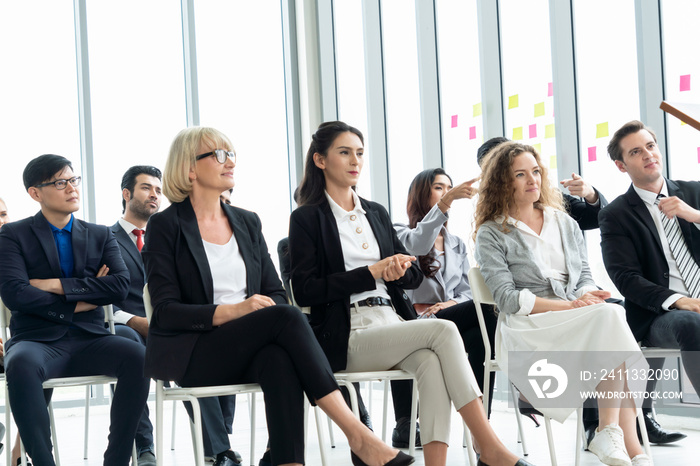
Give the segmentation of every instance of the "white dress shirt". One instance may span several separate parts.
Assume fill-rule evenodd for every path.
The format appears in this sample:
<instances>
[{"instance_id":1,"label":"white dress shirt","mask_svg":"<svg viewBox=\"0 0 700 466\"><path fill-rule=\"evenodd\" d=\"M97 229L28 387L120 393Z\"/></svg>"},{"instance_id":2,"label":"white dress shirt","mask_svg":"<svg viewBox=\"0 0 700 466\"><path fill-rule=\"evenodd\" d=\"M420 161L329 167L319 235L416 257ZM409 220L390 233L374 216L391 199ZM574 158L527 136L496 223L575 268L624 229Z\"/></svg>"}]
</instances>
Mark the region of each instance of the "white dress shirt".
<instances>
[{"instance_id":1,"label":"white dress shirt","mask_svg":"<svg viewBox=\"0 0 700 466\"><path fill-rule=\"evenodd\" d=\"M669 272L669 289L676 292L668 298L662 304L662 309L669 310L670 306L680 298L689 296L688 291L681 275L680 271L671 251L661 219L663 215L655 202L659 194L633 186L634 189L643 201L649 212L657 230L668 266ZM668 189L664 178L660 193L668 198ZM700 228L696 223L696 227Z\"/></svg>"},{"instance_id":2,"label":"white dress shirt","mask_svg":"<svg viewBox=\"0 0 700 466\"><path fill-rule=\"evenodd\" d=\"M137 241L136 235L132 234L132 230L140 228L127 221L123 217L118 220L119 225L123 228L129 237L133 242L135 246ZM127 323L134 315L124 310L118 310L114 312L114 322L120 324L126 325ZM146 228L142 228L145 233Z\"/></svg>"}]
</instances>

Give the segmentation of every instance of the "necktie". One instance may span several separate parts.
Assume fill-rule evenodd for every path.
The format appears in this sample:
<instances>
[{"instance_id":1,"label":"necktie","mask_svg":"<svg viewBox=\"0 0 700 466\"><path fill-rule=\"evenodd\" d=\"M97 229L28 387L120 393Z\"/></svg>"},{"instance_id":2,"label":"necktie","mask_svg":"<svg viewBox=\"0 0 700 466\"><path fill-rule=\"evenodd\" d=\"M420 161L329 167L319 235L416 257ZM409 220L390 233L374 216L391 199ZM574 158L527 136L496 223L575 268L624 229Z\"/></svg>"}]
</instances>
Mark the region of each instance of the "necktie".
<instances>
[{"instance_id":1,"label":"necktie","mask_svg":"<svg viewBox=\"0 0 700 466\"><path fill-rule=\"evenodd\" d=\"M662 213L661 220L672 254L676 262L684 282L692 298L700 298L700 268L694 259L686 244L676 217L670 219ZM659 194L654 204L658 206L660 199L666 196Z\"/></svg>"},{"instance_id":2,"label":"necktie","mask_svg":"<svg viewBox=\"0 0 700 466\"><path fill-rule=\"evenodd\" d=\"M139 251L140 253L142 249L144 244L143 238L144 230L139 229L135 229L131 232L136 236L136 245Z\"/></svg>"}]
</instances>

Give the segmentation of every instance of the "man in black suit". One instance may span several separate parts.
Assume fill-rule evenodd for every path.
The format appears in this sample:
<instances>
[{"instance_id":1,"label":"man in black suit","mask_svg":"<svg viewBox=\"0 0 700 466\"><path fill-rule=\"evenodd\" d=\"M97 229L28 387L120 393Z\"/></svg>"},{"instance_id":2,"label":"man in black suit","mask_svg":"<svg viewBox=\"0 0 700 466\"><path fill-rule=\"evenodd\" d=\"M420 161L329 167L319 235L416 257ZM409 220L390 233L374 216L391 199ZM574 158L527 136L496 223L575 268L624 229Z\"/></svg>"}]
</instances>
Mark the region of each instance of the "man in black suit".
<instances>
[{"instance_id":1,"label":"man in black suit","mask_svg":"<svg viewBox=\"0 0 700 466\"><path fill-rule=\"evenodd\" d=\"M123 216L111 228L120 247L121 253L131 278L129 293L125 299L114 303L115 315L115 330L116 334L140 343L145 346L148 335L148 325L143 300L143 289L146 282L144 266L141 251L149 218L160 209L162 172L156 167L140 165L131 167L124 174L121 181ZM200 400L203 422L204 454L208 457L215 457L218 452L228 450L230 446L228 436L231 432L235 407L235 396L204 398ZM138 451L139 466L148 466L155 465L153 442L152 425L149 418L149 410L146 404L136 435L136 444ZM192 416L189 403L184 404ZM219 429L210 427L219 424Z\"/></svg>"},{"instance_id":2,"label":"man in black suit","mask_svg":"<svg viewBox=\"0 0 700 466\"><path fill-rule=\"evenodd\" d=\"M564 203L567 211L572 218L577 221L581 230L592 230L598 228L598 215L601 209L607 205L608 203L604 196L596 189L590 185L578 175L572 173L572 178L561 181L562 186L568 189L571 194L563 193ZM494 148L504 142L511 141L503 137L495 137L490 139L480 146L477 152L477 161L480 168L487 154Z\"/></svg>"},{"instance_id":3,"label":"man in black suit","mask_svg":"<svg viewBox=\"0 0 700 466\"><path fill-rule=\"evenodd\" d=\"M148 394L149 382L143 375L144 347L131 341L112 335L105 329L103 306L125 298L129 284L129 277L116 241L109 228L77 220L72 214L80 208L79 186L81 177L74 175L70 161L57 155L42 155L29 162L23 173L24 184L30 196L41 205L41 211L32 217L4 226L0 232L0 293L4 302L12 311L11 327L12 337L6 344L5 367L12 410L27 451L36 465L54 466L48 415L42 383L48 378L100 374L117 377L118 381L111 408L111 422L107 449L104 456L104 465L126 466L129 461L136 428Z\"/></svg>"},{"instance_id":4,"label":"man in black suit","mask_svg":"<svg viewBox=\"0 0 700 466\"><path fill-rule=\"evenodd\" d=\"M700 262L700 183L669 180L662 175L662 156L659 150L654 132L640 121L631 121L617 131L608 145L608 152L620 171L629 175L632 183L628 191L602 210L599 216L602 253L607 271L617 288L624 296L628 323L635 337L645 345L681 349L685 369L696 392L700 390L700 297L696 288L700 273L697 266ZM648 421L651 416L650 410L645 413Z\"/></svg>"}]
</instances>

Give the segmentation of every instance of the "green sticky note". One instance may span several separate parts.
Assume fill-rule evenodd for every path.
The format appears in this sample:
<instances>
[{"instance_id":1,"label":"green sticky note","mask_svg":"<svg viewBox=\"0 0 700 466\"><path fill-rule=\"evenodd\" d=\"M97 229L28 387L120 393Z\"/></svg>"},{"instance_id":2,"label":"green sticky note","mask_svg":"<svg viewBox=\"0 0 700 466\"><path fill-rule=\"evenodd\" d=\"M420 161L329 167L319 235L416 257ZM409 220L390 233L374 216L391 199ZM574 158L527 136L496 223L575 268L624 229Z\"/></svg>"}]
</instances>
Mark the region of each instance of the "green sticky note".
<instances>
[{"instance_id":1,"label":"green sticky note","mask_svg":"<svg viewBox=\"0 0 700 466\"><path fill-rule=\"evenodd\" d=\"M482 115L482 104L480 103L478 103L473 105L473 115L474 117Z\"/></svg>"},{"instance_id":2,"label":"green sticky note","mask_svg":"<svg viewBox=\"0 0 700 466\"><path fill-rule=\"evenodd\" d=\"M517 127L513 129L513 135L512 139L515 140L522 140L523 138L523 127Z\"/></svg>"},{"instance_id":3,"label":"green sticky note","mask_svg":"<svg viewBox=\"0 0 700 466\"><path fill-rule=\"evenodd\" d=\"M542 150L541 149L541 143L536 143L538 144L534 144L533 147L538 153L539 154L541 155Z\"/></svg>"},{"instance_id":4,"label":"green sticky note","mask_svg":"<svg viewBox=\"0 0 700 466\"><path fill-rule=\"evenodd\" d=\"M540 103L536 103L534 106L534 117L544 116L545 112L545 104L546 103L542 102Z\"/></svg>"},{"instance_id":5,"label":"green sticky note","mask_svg":"<svg viewBox=\"0 0 700 466\"><path fill-rule=\"evenodd\" d=\"M508 108L509 109L517 108L519 105L519 99L518 94L516 94L509 97Z\"/></svg>"},{"instance_id":6,"label":"green sticky note","mask_svg":"<svg viewBox=\"0 0 700 466\"><path fill-rule=\"evenodd\" d=\"M604 123L597 124L596 134L596 138L600 138L609 136L608 122L604 122Z\"/></svg>"},{"instance_id":7,"label":"green sticky note","mask_svg":"<svg viewBox=\"0 0 700 466\"><path fill-rule=\"evenodd\" d=\"M551 157L550 155L550 168L552 169L556 169L557 167L557 159L556 155L552 155Z\"/></svg>"},{"instance_id":8,"label":"green sticky note","mask_svg":"<svg viewBox=\"0 0 700 466\"><path fill-rule=\"evenodd\" d=\"M545 138L551 138L555 137L555 125L553 124L549 124L545 126Z\"/></svg>"}]
</instances>

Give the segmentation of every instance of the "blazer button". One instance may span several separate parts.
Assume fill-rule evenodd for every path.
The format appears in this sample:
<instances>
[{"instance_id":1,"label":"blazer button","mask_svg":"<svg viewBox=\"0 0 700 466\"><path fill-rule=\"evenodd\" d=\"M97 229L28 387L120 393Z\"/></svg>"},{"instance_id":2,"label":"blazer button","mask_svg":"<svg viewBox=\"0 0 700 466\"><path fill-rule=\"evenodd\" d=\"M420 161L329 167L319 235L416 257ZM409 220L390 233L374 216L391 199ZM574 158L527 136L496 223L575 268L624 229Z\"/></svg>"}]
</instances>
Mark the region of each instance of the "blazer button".
<instances>
[{"instance_id":1,"label":"blazer button","mask_svg":"<svg viewBox=\"0 0 700 466\"><path fill-rule=\"evenodd\" d=\"M327 340L328 339L330 339L330 333L328 332L324 332L322 336L323 336L323 338Z\"/></svg>"},{"instance_id":2,"label":"blazer button","mask_svg":"<svg viewBox=\"0 0 700 466\"><path fill-rule=\"evenodd\" d=\"M60 317L62 320L64 318L64 314L60 314L59 318Z\"/></svg>"},{"instance_id":3,"label":"blazer button","mask_svg":"<svg viewBox=\"0 0 700 466\"><path fill-rule=\"evenodd\" d=\"M668 273L664 273L663 276L665 278L669 278L669 274Z\"/></svg>"},{"instance_id":4,"label":"blazer button","mask_svg":"<svg viewBox=\"0 0 700 466\"><path fill-rule=\"evenodd\" d=\"M406 293L403 293L402 297L407 300L408 298L408 297Z\"/></svg>"}]
</instances>

